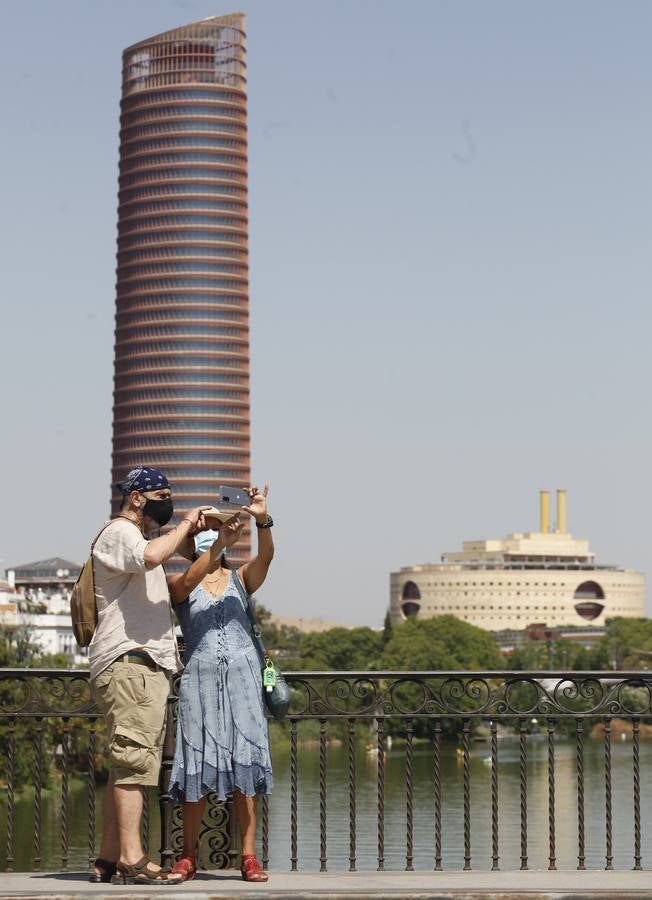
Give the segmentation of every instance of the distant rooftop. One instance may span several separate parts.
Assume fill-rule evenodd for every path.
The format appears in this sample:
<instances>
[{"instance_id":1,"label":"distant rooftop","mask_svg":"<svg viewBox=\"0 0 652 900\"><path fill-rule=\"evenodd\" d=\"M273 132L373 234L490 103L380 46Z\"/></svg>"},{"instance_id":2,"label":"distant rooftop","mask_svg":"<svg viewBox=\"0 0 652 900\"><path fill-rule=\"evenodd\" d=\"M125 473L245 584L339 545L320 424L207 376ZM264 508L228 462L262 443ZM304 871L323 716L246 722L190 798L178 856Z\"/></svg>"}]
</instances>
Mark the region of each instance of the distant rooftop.
<instances>
[{"instance_id":1,"label":"distant rooftop","mask_svg":"<svg viewBox=\"0 0 652 900\"><path fill-rule=\"evenodd\" d=\"M27 582L75 581L81 570L81 564L57 557L44 560L8 567L7 572L14 571L16 583Z\"/></svg>"},{"instance_id":2,"label":"distant rooftop","mask_svg":"<svg viewBox=\"0 0 652 900\"><path fill-rule=\"evenodd\" d=\"M540 491L540 526L538 531L525 533L514 532L501 539L464 541L462 550L442 554L441 562L446 565L456 565L465 568L563 569L590 569L595 568L616 570L620 568L612 565L598 565L586 539L576 539L568 532L566 514L566 491L559 489L557 493L557 519L555 527L551 527L550 516L550 497L548 491Z\"/></svg>"},{"instance_id":3,"label":"distant rooftop","mask_svg":"<svg viewBox=\"0 0 652 900\"><path fill-rule=\"evenodd\" d=\"M282 626L293 627L304 633L317 632L321 632L335 628L342 628L349 629L357 627L349 624L344 624L315 617L289 617L272 614L270 621L277 626Z\"/></svg>"}]
</instances>

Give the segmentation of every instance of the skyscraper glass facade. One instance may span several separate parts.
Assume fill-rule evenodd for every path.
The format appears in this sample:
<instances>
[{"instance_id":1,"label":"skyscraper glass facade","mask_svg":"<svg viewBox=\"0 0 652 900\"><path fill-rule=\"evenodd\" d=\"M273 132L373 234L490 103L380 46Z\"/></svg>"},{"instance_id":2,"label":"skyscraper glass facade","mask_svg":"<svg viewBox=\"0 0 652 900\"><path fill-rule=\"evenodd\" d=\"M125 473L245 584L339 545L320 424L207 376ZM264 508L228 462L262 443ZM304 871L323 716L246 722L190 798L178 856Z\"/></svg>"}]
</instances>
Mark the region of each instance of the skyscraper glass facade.
<instances>
[{"instance_id":1,"label":"skyscraper glass facade","mask_svg":"<svg viewBox=\"0 0 652 900\"><path fill-rule=\"evenodd\" d=\"M218 484L248 485L250 478L246 64L244 15L213 17L142 41L124 51L121 112L113 430L113 485L137 464L160 466L172 484L178 511L216 500ZM240 545L239 557L248 554L248 539ZM113 492L113 508L116 512L120 498Z\"/></svg>"}]
</instances>

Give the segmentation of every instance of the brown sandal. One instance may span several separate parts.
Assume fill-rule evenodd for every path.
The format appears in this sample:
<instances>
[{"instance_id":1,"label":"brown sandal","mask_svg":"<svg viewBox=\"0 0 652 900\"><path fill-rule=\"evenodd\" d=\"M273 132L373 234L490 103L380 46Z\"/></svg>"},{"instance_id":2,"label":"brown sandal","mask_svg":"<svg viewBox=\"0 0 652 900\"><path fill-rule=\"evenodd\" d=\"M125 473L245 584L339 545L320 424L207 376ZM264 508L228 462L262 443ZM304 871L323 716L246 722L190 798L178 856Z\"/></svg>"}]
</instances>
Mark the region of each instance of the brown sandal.
<instances>
[{"instance_id":1,"label":"brown sandal","mask_svg":"<svg viewBox=\"0 0 652 900\"><path fill-rule=\"evenodd\" d=\"M146 856L143 856L138 862L132 865L128 865L123 863L117 863L116 872L111 879L111 884L154 884L161 885L181 883L182 878L175 875L170 877L170 868L163 868L156 870L149 868L151 860Z\"/></svg>"}]
</instances>

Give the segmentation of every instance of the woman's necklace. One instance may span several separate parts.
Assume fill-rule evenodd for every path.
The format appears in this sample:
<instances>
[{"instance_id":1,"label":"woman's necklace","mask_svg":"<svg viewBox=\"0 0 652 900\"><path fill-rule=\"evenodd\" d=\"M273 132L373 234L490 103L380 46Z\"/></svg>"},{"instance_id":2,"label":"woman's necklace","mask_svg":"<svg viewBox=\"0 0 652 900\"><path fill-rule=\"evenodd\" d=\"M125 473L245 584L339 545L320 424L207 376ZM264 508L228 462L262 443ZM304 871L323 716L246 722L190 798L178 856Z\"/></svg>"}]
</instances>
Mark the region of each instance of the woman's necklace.
<instances>
[{"instance_id":1,"label":"woman's necklace","mask_svg":"<svg viewBox=\"0 0 652 900\"><path fill-rule=\"evenodd\" d=\"M221 569L211 578L208 574L203 580L203 582L207 590L214 596L218 596L224 592L215 590L215 586L223 582L225 583L224 574L229 574Z\"/></svg>"}]
</instances>

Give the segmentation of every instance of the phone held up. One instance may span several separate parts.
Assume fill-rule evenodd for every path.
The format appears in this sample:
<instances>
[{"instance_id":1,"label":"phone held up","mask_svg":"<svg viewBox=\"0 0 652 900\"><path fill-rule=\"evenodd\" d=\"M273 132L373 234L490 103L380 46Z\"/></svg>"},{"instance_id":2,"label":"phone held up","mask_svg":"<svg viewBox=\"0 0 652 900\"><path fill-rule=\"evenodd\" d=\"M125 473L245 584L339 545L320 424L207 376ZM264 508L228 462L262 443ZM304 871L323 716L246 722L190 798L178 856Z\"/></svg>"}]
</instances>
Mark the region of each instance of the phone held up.
<instances>
[{"instance_id":1,"label":"phone held up","mask_svg":"<svg viewBox=\"0 0 652 900\"><path fill-rule=\"evenodd\" d=\"M243 506L249 505L251 499L249 495L244 489L221 485L218 487L219 495L219 500L220 506L225 507L234 511L240 511Z\"/></svg>"}]
</instances>

